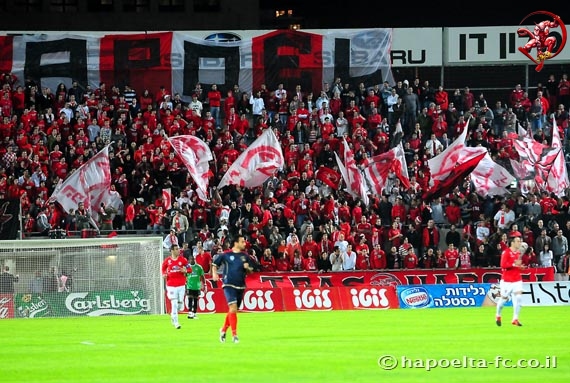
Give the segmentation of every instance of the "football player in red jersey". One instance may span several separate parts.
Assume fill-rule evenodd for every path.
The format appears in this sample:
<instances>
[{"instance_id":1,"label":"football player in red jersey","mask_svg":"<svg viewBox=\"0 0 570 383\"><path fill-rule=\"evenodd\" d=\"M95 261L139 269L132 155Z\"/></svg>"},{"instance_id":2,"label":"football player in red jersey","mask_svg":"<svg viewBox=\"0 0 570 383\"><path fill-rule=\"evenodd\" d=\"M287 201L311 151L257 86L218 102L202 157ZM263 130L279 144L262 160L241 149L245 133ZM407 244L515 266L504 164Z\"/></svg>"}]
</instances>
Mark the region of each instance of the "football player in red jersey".
<instances>
[{"instance_id":1,"label":"football player in red jersey","mask_svg":"<svg viewBox=\"0 0 570 383\"><path fill-rule=\"evenodd\" d=\"M189 262L184 256L180 255L180 250L177 244L173 244L170 249L170 256L163 261L161 268L162 275L166 281L166 286L167 296L171 303L171 322L176 329L180 329L178 314L184 307L186 276L186 266Z\"/></svg>"},{"instance_id":2,"label":"football player in red jersey","mask_svg":"<svg viewBox=\"0 0 570 383\"><path fill-rule=\"evenodd\" d=\"M502 271L502 275L500 283L500 290L501 296L496 305L496 322L497 326L501 326L501 310L510 297L513 302L513 315L512 324L516 326L522 326L518 319L522 303L523 281L522 283L521 269L525 267L522 264L522 255L526 250L527 245L522 243L522 236L519 231L511 233L509 248L502 252L500 264Z\"/></svg>"}]
</instances>

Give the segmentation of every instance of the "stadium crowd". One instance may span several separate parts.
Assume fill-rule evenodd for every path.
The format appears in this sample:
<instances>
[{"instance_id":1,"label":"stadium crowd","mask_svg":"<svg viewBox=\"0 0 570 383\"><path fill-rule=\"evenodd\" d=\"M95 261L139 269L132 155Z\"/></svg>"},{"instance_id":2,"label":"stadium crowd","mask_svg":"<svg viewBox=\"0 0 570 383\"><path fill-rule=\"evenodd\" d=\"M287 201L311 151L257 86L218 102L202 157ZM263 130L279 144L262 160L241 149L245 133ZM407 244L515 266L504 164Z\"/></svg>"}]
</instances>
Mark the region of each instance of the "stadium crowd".
<instances>
[{"instance_id":1,"label":"stadium crowd","mask_svg":"<svg viewBox=\"0 0 570 383\"><path fill-rule=\"evenodd\" d=\"M516 186L505 196L481 197L467 178L450 193L430 201L420 198L430 183L427 160L443 151L463 129L468 129L468 146L486 146L494 160L509 170L509 158L516 158L510 133L517 133L517 122L533 132L536 141L549 143L552 123L548 117L553 112L565 144L567 135L570 82L565 74L558 80L552 75L529 94L518 84L501 100L487 101L483 94L473 94L469 87L448 91L423 79L399 80L394 84L361 84L354 88L340 78L320 89L285 89L282 83L272 90L263 85L252 93L242 92L237 84L223 92L215 85L205 90L198 83L190 101L184 101L179 94L172 94L167 88L138 90L102 83L95 89L73 80L69 87L62 83L54 91L8 73L2 76L0 139L0 198L21 199L25 236L48 235L56 229L77 237L94 228L83 205L67 213L49 199L55 186L110 142L111 187L120 194L125 205L117 209L100 206L100 233L165 234L165 248L174 242L194 251L197 261L209 272L211 257L227 246L224 240L228 234L239 232L248 238L248 250L264 271L308 270L313 271L401 268L463 268L498 266L501 250L507 247L507 233L518 229L529 246L524 264L566 267L570 230L569 199L534 190L524 196ZM338 171L335 155L343 137L348 141L358 163L403 143L411 186L406 190L392 173L382 195L371 195L369 207L340 188L316 178L317 169L325 167ZM229 167L264 129L273 129L282 144L286 167L253 190L232 185L219 190L215 188ZM199 200L191 176L169 144L167 137L192 134L208 143L214 155L210 176L211 201ZM172 206L166 210L162 190L172 190ZM542 256L549 250L553 257Z\"/></svg>"}]
</instances>

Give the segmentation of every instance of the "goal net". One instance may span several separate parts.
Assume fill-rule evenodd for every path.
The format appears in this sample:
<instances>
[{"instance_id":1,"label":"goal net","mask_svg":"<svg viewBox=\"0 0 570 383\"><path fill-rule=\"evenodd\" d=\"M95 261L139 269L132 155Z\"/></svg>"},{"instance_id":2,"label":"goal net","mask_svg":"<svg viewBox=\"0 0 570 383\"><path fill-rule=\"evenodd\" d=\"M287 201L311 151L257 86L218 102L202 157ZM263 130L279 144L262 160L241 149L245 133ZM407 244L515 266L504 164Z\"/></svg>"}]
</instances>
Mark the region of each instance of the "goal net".
<instances>
[{"instance_id":1,"label":"goal net","mask_svg":"<svg viewBox=\"0 0 570 383\"><path fill-rule=\"evenodd\" d=\"M164 301L163 284L160 269L163 258L162 237L140 237L120 238L116 237L111 239L76 239L0 241L0 266L8 266L10 274L18 277L17 282L7 284L5 278L0 287L0 318L24 318L82 316L159 314L164 312Z\"/></svg>"}]
</instances>

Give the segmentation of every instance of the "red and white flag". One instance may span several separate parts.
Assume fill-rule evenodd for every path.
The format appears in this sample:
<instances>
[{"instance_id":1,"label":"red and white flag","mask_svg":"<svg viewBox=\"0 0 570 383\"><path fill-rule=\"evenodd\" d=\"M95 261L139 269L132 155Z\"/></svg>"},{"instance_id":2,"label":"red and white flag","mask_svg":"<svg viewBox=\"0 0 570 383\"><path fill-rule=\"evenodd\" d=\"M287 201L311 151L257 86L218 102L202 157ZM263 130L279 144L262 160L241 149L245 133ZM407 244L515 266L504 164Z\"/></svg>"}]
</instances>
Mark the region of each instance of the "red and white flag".
<instances>
[{"instance_id":1,"label":"red and white flag","mask_svg":"<svg viewBox=\"0 0 570 383\"><path fill-rule=\"evenodd\" d=\"M370 158L364 165L363 175L366 180L375 194L381 195L386 185L388 177L392 172L400 181L401 185L406 191L410 186L407 164L403 147L401 143L387 152Z\"/></svg>"},{"instance_id":2,"label":"red and white flag","mask_svg":"<svg viewBox=\"0 0 570 383\"><path fill-rule=\"evenodd\" d=\"M238 185L242 187L252 188L260 186L278 170L283 168L285 162L281 146L272 129L266 129L232 164L219 183L218 188L220 189L228 185Z\"/></svg>"},{"instance_id":3,"label":"red and white flag","mask_svg":"<svg viewBox=\"0 0 570 383\"><path fill-rule=\"evenodd\" d=\"M400 144L392 149L395 153L395 161L393 164L392 170L400 181L402 186L406 191L410 186L407 163L405 156L405 152L401 142Z\"/></svg>"},{"instance_id":4,"label":"red and white flag","mask_svg":"<svg viewBox=\"0 0 570 383\"><path fill-rule=\"evenodd\" d=\"M365 206L368 206L369 202L368 193L368 188L362 175L357 166L354 155L347 142L343 138L343 146L342 146L344 161L344 165L335 151L335 153L337 162L343 178L347 186L347 190L353 197L361 199Z\"/></svg>"},{"instance_id":5,"label":"red and white flag","mask_svg":"<svg viewBox=\"0 0 570 383\"><path fill-rule=\"evenodd\" d=\"M341 179L341 175L336 171L330 168L324 166L320 166L317 170L315 174L315 179L322 181L323 183L336 190L338 189Z\"/></svg>"},{"instance_id":6,"label":"red and white flag","mask_svg":"<svg viewBox=\"0 0 570 383\"><path fill-rule=\"evenodd\" d=\"M162 190L163 207L164 211L171 209L172 205L172 199L171 188L166 188Z\"/></svg>"},{"instance_id":7,"label":"red and white flag","mask_svg":"<svg viewBox=\"0 0 570 383\"><path fill-rule=\"evenodd\" d=\"M510 192L506 189L515 179L505 168L492 160L491 156L487 153L475 168L471 174L471 180L475 187L476 193L483 197L490 196L501 196Z\"/></svg>"},{"instance_id":8,"label":"red and white flag","mask_svg":"<svg viewBox=\"0 0 570 383\"><path fill-rule=\"evenodd\" d=\"M458 158L458 162L453 165L455 165L452 170L448 172L446 177L436 179L430 189L426 191L422 194L422 198L426 201L430 201L438 197L442 197L451 192L468 176L470 175L480 162L487 154L486 150L476 153L463 155Z\"/></svg>"},{"instance_id":9,"label":"red and white flag","mask_svg":"<svg viewBox=\"0 0 570 383\"><path fill-rule=\"evenodd\" d=\"M364 164L363 175L370 186L373 193L379 196L381 195L386 185L389 174L393 167L393 165L396 160L396 154L393 148L391 150L371 158Z\"/></svg>"},{"instance_id":10,"label":"red and white flag","mask_svg":"<svg viewBox=\"0 0 570 383\"><path fill-rule=\"evenodd\" d=\"M118 209L122 206L122 201L118 192L110 190L111 182L111 176L108 150L109 144L100 151L72 173L64 180L57 185L49 200L53 201L57 201L67 214L72 209L77 209L78 203L83 202L84 206L90 213L93 220L92 224L97 227L98 214L99 206L103 203L108 206Z\"/></svg>"},{"instance_id":11,"label":"red and white flag","mask_svg":"<svg viewBox=\"0 0 570 383\"><path fill-rule=\"evenodd\" d=\"M209 147L203 140L191 135L182 135L168 138L169 142L184 164L196 184L197 188L196 192L200 199L208 201L208 190L210 171L210 166L209 161L213 161L213 156Z\"/></svg>"},{"instance_id":12,"label":"red and white flag","mask_svg":"<svg viewBox=\"0 0 570 383\"><path fill-rule=\"evenodd\" d=\"M517 120L518 132L518 136L521 138L533 138L530 129L528 130L522 127L522 126Z\"/></svg>"},{"instance_id":13,"label":"red and white flag","mask_svg":"<svg viewBox=\"0 0 570 383\"><path fill-rule=\"evenodd\" d=\"M465 145L465 141L468 129L464 129L462 133L442 152L438 155L428 160L428 165L431 177L430 184L432 186L438 181L442 182L450 176L456 169L460 165L487 152L487 149L483 147L469 147Z\"/></svg>"},{"instance_id":14,"label":"red and white flag","mask_svg":"<svg viewBox=\"0 0 570 383\"><path fill-rule=\"evenodd\" d=\"M553 123L552 132L552 148L559 150L557 155L551 167L547 177L545 187L548 192L556 194L559 197L564 196L566 190L570 185L566 164L559 131L557 124L556 119L552 118Z\"/></svg>"},{"instance_id":15,"label":"red and white flag","mask_svg":"<svg viewBox=\"0 0 570 383\"><path fill-rule=\"evenodd\" d=\"M540 143L532 138L525 137L513 140L513 145L518 155L520 166L516 167L522 172L524 169L526 173L524 178L533 178L537 187L542 190L546 190L547 179L558 156L562 151L561 147L556 148Z\"/></svg>"}]
</instances>

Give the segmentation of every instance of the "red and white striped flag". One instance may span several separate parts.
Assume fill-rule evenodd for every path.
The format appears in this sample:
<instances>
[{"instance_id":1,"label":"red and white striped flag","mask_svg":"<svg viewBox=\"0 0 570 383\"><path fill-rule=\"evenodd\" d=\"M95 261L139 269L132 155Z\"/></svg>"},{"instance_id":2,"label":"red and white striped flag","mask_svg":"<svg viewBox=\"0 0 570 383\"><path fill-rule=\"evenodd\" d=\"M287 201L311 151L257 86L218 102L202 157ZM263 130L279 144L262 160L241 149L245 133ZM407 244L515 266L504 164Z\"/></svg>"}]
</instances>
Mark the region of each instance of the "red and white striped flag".
<instances>
[{"instance_id":1,"label":"red and white striped flag","mask_svg":"<svg viewBox=\"0 0 570 383\"><path fill-rule=\"evenodd\" d=\"M552 118L553 123L552 132L552 148L559 150L557 155L551 167L547 177L545 187L548 192L553 193L560 197L564 195L566 190L570 185L566 164L559 131L557 124L556 119Z\"/></svg>"},{"instance_id":2,"label":"red and white striped flag","mask_svg":"<svg viewBox=\"0 0 570 383\"><path fill-rule=\"evenodd\" d=\"M208 201L208 190L210 171L210 166L209 161L213 161L213 156L209 147L203 140L191 135L181 135L167 138L175 151L181 159L197 186L197 195L204 201Z\"/></svg>"},{"instance_id":3,"label":"red and white striped flag","mask_svg":"<svg viewBox=\"0 0 570 383\"><path fill-rule=\"evenodd\" d=\"M546 190L547 181L557 157L562 151L561 147L554 148L538 142L533 138L526 137L513 140L513 145L518 155L520 166L516 167L522 172L524 168L527 174L525 178L533 178L537 187L542 190Z\"/></svg>"},{"instance_id":4,"label":"red and white striped flag","mask_svg":"<svg viewBox=\"0 0 570 383\"><path fill-rule=\"evenodd\" d=\"M393 149L371 158L364 164L363 176L371 187L373 193L379 196L381 195L387 183L387 179L395 161L396 161L396 154Z\"/></svg>"},{"instance_id":5,"label":"red and white striped flag","mask_svg":"<svg viewBox=\"0 0 570 383\"><path fill-rule=\"evenodd\" d=\"M285 162L280 143L272 129L266 129L232 164L219 183L218 188L220 189L228 185L239 185L243 187L252 188L260 186L278 170L283 168Z\"/></svg>"},{"instance_id":6,"label":"red and white striped flag","mask_svg":"<svg viewBox=\"0 0 570 383\"><path fill-rule=\"evenodd\" d=\"M465 145L466 138L468 129L464 129L462 133L442 152L438 155L428 160L428 166L430 170L431 179L430 180L430 185L433 185L437 181L443 181L449 177L451 173L453 173L458 165L468 161L470 158L474 158L488 151L483 147L469 147Z\"/></svg>"},{"instance_id":7,"label":"red and white striped flag","mask_svg":"<svg viewBox=\"0 0 570 383\"><path fill-rule=\"evenodd\" d=\"M162 190L163 207L164 211L171 209L172 205L172 199L171 188L166 188Z\"/></svg>"},{"instance_id":8,"label":"red and white striped flag","mask_svg":"<svg viewBox=\"0 0 570 383\"><path fill-rule=\"evenodd\" d=\"M64 180L57 185L49 200L53 201L57 201L67 214L72 209L77 209L78 203L83 202L84 206L90 213L94 227L99 226L94 223L98 221L98 211L101 203L117 209L122 205L122 200L118 192L110 190L111 182L111 176L108 150L109 144L72 173Z\"/></svg>"},{"instance_id":9,"label":"red and white striped flag","mask_svg":"<svg viewBox=\"0 0 570 383\"><path fill-rule=\"evenodd\" d=\"M343 150L344 164L335 152L337 162L343 178L347 186L347 190L353 197L361 199L365 206L368 206L369 202L368 193L368 188L362 175L357 166L354 155L347 142L343 138L343 145L340 150Z\"/></svg>"}]
</instances>

